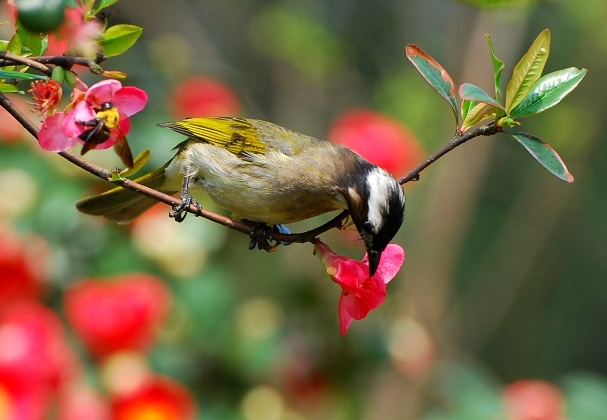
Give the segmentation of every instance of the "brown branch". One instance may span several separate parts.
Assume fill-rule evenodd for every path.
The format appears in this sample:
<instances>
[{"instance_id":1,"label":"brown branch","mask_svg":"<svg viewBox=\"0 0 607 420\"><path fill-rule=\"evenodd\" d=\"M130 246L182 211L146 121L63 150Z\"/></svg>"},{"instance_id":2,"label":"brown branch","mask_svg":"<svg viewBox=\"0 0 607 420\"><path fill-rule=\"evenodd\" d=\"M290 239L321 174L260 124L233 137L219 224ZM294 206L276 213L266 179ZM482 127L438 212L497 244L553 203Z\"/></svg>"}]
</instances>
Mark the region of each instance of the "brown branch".
<instances>
[{"instance_id":1,"label":"brown branch","mask_svg":"<svg viewBox=\"0 0 607 420\"><path fill-rule=\"evenodd\" d=\"M429 166L441 157L455 148L476 137L481 136L488 136L493 135L501 131L503 129L492 122L475 130L463 135L457 136L434 154L414 168L398 180L401 185L413 181L419 180L420 174L423 170Z\"/></svg>"},{"instance_id":2,"label":"brown branch","mask_svg":"<svg viewBox=\"0 0 607 420\"><path fill-rule=\"evenodd\" d=\"M129 189L174 207L182 204L180 199L160 192L128 179L115 181L112 177L112 172L96 165L69 151L57 153L67 160L95 176L109 182L118 184L124 188ZM16 64L25 64L49 76L53 72L46 64L58 65L68 67L75 65L93 66L97 65L105 59L101 54L95 60L78 57L59 56L55 57L22 57L5 51L0 53L0 58ZM414 180L418 180L421 172L445 154L473 138L483 135L486 136L495 134L502 129L493 123L490 123L473 131L455 138L438 151L398 180L401 185ZM340 228L349 214L346 209L332 219L317 228L302 233L286 234L275 233L272 238L278 241L302 243L316 241L317 236L333 228ZM195 205L190 205L187 211L245 234L260 236L263 232L253 232L254 226L213 212L198 209ZM23 113L16 108L4 94L0 93L0 104L37 139L38 129Z\"/></svg>"},{"instance_id":3,"label":"brown branch","mask_svg":"<svg viewBox=\"0 0 607 420\"><path fill-rule=\"evenodd\" d=\"M6 61L8 65L26 65L47 75L47 76L51 76L53 70L44 64L37 61L33 58L24 57L17 55L11 53L6 51L0 51L0 58Z\"/></svg>"}]
</instances>

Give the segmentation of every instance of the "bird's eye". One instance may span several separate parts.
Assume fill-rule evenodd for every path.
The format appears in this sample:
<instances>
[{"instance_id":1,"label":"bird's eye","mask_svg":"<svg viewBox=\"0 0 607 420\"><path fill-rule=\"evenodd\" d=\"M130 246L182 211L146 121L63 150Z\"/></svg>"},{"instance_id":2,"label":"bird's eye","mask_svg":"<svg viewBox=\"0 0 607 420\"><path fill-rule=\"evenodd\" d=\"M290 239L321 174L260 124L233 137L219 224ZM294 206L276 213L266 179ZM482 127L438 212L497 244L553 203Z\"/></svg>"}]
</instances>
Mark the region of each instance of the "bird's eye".
<instances>
[{"instance_id":1,"label":"bird's eye","mask_svg":"<svg viewBox=\"0 0 607 420\"><path fill-rule=\"evenodd\" d=\"M363 227L362 227L365 232L372 233L373 231L374 226L373 225L370 221L366 221L365 223L364 221Z\"/></svg>"}]
</instances>

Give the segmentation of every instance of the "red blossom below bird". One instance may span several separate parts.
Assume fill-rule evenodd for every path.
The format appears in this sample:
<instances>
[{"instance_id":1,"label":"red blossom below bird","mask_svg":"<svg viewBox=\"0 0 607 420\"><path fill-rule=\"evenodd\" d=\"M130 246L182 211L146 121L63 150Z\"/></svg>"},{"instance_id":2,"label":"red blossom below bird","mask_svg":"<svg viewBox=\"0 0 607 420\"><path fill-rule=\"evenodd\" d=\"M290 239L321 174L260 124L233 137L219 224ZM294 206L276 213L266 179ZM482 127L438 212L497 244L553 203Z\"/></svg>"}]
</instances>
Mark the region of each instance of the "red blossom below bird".
<instances>
[{"instance_id":1,"label":"red blossom below bird","mask_svg":"<svg viewBox=\"0 0 607 420\"><path fill-rule=\"evenodd\" d=\"M384 302L386 295L386 284L392 280L404 262L405 252L399 245L389 244L382 254L380 264L376 272L372 277L368 277L369 269L368 257L366 253L362 261L358 261L346 256L335 254L328 245L320 241L315 244L315 249L332 280L336 282L342 289L339 304L339 316L341 333L345 334L353 320L360 320L366 317L371 310L377 308Z\"/></svg>"}]
</instances>

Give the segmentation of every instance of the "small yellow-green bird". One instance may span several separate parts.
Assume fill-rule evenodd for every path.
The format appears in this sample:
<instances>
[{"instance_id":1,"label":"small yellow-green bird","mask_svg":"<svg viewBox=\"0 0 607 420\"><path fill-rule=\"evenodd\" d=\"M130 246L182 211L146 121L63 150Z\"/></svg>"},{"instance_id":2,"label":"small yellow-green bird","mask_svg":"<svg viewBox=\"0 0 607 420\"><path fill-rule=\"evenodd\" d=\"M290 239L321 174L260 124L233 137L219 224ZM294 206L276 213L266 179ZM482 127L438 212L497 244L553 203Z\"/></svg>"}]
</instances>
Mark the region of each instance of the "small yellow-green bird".
<instances>
[{"instance_id":1,"label":"small yellow-green bird","mask_svg":"<svg viewBox=\"0 0 607 420\"><path fill-rule=\"evenodd\" d=\"M181 199L189 204L193 200L189 194L189 188L199 188L207 192L213 201L233 213L233 218L271 225L288 224L340 209L347 209L363 240L368 253L370 274L374 274L380 262L381 254L403 224L405 199L401 185L385 170L373 164L346 147L294 132L269 122L259 120L224 117L208 118L189 118L182 121L158 124L187 136L187 140L178 145L176 157L160 168L134 181L169 194L181 192ZM153 199L119 187L100 195L79 201L75 206L83 213L98 215L119 223L128 223L157 202ZM181 220L180 210L174 215Z\"/></svg>"}]
</instances>

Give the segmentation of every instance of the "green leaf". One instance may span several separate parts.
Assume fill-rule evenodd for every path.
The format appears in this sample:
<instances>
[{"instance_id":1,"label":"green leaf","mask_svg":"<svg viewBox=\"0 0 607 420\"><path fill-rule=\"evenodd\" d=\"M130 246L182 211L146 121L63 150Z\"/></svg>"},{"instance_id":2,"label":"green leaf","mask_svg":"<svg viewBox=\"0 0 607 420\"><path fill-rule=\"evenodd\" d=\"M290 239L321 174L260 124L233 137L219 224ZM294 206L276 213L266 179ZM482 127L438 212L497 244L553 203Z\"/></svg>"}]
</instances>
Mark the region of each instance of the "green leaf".
<instances>
[{"instance_id":1,"label":"green leaf","mask_svg":"<svg viewBox=\"0 0 607 420\"><path fill-rule=\"evenodd\" d=\"M7 50L9 41L7 40L0 40L0 51L5 51Z\"/></svg>"},{"instance_id":2,"label":"green leaf","mask_svg":"<svg viewBox=\"0 0 607 420\"><path fill-rule=\"evenodd\" d=\"M142 33L142 28L133 25L121 24L110 27L106 30L99 41L104 50L104 55L107 57L119 55L129 49L135 43Z\"/></svg>"},{"instance_id":3,"label":"green leaf","mask_svg":"<svg viewBox=\"0 0 607 420\"><path fill-rule=\"evenodd\" d=\"M22 93L24 92L20 91L19 90L15 85L3 83L0 83L0 92L17 93Z\"/></svg>"},{"instance_id":4,"label":"green leaf","mask_svg":"<svg viewBox=\"0 0 607 420\"><path fill-rule=\"evenodd\" d=\"M486 92L481 88L477 86L467 83L465 83L460 86L459 92L459 96L463 99L472 100L478 102L484 103L498 108L503 109L503 107L500 103L495 100Z\"/></svg>"},{"instance_id":5,"label":"green leaf","mask_svg":"<svg viewBox=\"0 0 607 420\"><path fill-rule=\"evenodd\" d=\"M136 173L146 164L150 157L151 153L149 149L144 149L134 160L133 167L123 171L119 173L121 177L128 177Z\"/></svg>"},{"instance_id":6,"label":"green leaf","mask_svg":"<svg viewBox=\"0 0 607 420\"><path fill-rule=\"evenodd\" d=\"M472 108L473 109L477 104L477 102L473 100L464 99L462 102L460 112L461 110L461 115L464 120Z\"/></svg>"},{"instance_id":7,"label":"green leaf","mask_svg":"<svg viewBox=\"0 0 607 420\"><path fill-rule=\"evenodd\" d=\"M99 4L97 6L91 13L94 15L98 14L101 10L110 6L118 2L118 0L100 0Z\"/></svg>"},{"instance_id":8,"label":"green leaf","mask_svg":"<svg viewBox=\"0 0 607 420\"><path fill-rule=\"evenodd\" d=\"M527 94L535 82L540 78L549 55L550 49L550 31L546 28L537 37L527 52L521 59L515 67L511 79L508 83L506 91L506 112L508 113L520 103Z\"/></svg>"},{"instance_id":9,"label":"green leaf","mask_svg":"<svg viewBox=\"0 0 607 420\"><path fill-rule=\"evenodd\" d=\"M0 78L5 79L9 78L18 79L34 80L35 79L47 79L47 76L28 73L24 73L15 71L5 70L0 70Z\"/></svg>"},{"instance_id":10,"label":"green leaf","mask_svg":"<svg viewBox=\"0 0 607 420\"><path fill-rule=\"evenodd\" d=\"M502 72L504 67L504 63L496 57L494 46L492 41L489 35L486 35L491 55L494 75L495 94L495 98L497 102L501 103L503 98L501 85L502 81Z\"/></svg>"},{"instance_id":11,"label":"green leaf","mask_svg":"<svg viewBox=\"0 0 607 420\"><path fill-rule=\"evenodd\" d=\"M15 33L8 43L7 47L7 51L14 54L19 55L21 54L22 49L22 45L20 37L16 34Z\"/></svg>"},{"instance_id":12,"label":"green leaf","mask_svg":"<svg viewBox=\"0 0 607 420\"><path fill-rule=\"evenodd\" d=\"M21 41L22 49L31 52L32 55L37 56L41 54L44 47L43 43L43 39L46 38L46 34L36 33L28 30L20 25L19 24L16 33L19 37ZM47 42L44 44L48 45Z\"/></svg>"},{"instance_id":13,"label":"green leaf","mask_svg":"<svg viewBox=\"0 0 607 420\"><path fill-rule=\"evenodd\" d=\"M496 108L492 106L487 105L484 103L479 103L472 107L468 112L460 129L463 133L473 126L483 121L496 118Z\"/></svg>"},{"instance_id":14,"label":"green leaf","mask_svg":"<svg viewBox=\"0 0 607 420\"><path fill-rule=\"evenodd\" d=\"M526 148L529 153L550 172L559 178L567 182L573 182L574 178L565 165L561 158L552 147L537 137L523 132L505 132L513 137Z\"/></svg>"},{"instance_id":15,"label":"green leaf","mask_svg":"<svg viewBox=\"0 0 607 420\"><path fill-rule=\"evenodd\" d=\"M511 111L510 116L513 118L519 118L535 114L543 111L557 104L577 86L586 74L586 69L578 69L574 67L563 69L546 75L539 79L531 89L529 93L518 106Z\"/></svg>"},{"instance_id":16,"label":"green leaf","mask_svg":"<svg viewBox=\"0 0 607 420\"><path fill-rule=\"evenodd\" d=\"M456 126L459 120L458 118L457 103L455 97L455 85L452 79L443 67L436 61L417 46L411 44L406 46L406 54L408 58L430 85L444 98L448 101L452 108L456 121Z\"/></svg>"}]
</instances>

